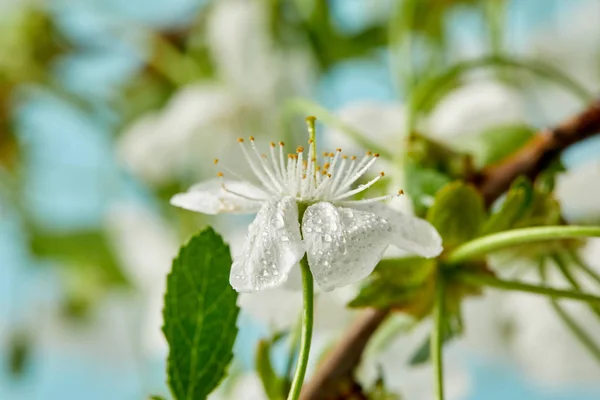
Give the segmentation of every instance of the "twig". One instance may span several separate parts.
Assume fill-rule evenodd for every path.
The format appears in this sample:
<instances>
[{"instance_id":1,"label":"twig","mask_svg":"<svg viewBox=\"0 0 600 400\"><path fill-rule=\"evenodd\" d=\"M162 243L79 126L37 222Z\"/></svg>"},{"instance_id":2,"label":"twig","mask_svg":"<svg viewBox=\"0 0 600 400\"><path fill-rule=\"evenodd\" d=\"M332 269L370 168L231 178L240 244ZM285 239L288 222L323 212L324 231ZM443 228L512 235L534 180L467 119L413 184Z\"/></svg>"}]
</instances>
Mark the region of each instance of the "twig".
<instances>
[{"instance_id":1,"label":"twig","mask_svg":"<svg viewBox=\"0 0 600 400\"><path fill-rule=\"evenodd\" d=\"M513 180L519 176L524 175L533 179L542 171L566 148L595 134L600 133L600 101L595 101L585 111L562 123L554 129L548 129L537 135L522 148L514 154L494 165L487 167L474 178L474 182L480 189L487 204L491 204L508 189Z\"/></svg>"},{"instance_id":2,"label":"twig","mask_svg":"<svg viewBox=\"0 0 600 400\"><path fill-rule=\"evenodd\" d=\"M552 160L568 147L593 135L600 133L600 101L596 101L581 113L564 122L554 129L546 130L539 134L531 140L519 151L498 163L486 168L473 179L473 183L480 189L488 205L492 203L507 190L514 179L521 175L525 175L533 179L546 168ZM305 385L302 391L301 400L325 400L329 390L335 383L338 378L350 376L360 361L363 352L370 338L389 314L389 310L380 310L368 309L355 323L332 351L330 356L321 364L311 381Z\"/></svg>"}]
</instances>

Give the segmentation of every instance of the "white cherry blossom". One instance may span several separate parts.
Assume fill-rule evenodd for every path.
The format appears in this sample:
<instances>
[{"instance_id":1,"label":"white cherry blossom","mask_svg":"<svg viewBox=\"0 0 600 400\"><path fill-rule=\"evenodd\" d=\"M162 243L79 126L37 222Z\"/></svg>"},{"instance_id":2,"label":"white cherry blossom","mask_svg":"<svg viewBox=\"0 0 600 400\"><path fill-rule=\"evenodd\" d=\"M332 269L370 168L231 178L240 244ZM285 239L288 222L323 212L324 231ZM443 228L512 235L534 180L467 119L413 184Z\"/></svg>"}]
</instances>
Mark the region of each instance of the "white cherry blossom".
<instances>
[{"instance_id":1,"label":"white cherry blossom","mask_svg":"<svg viewBox=\"0 0 600 400\"><path fill-rule=\"evenodd\" d=\"M175 195L171 200L172 205L207 214L228 213L258 213L251 224L241 254L235 257L229 281L238 292L251 292L281 286L288 278L290 272L306 254L309 266L319 287L327 291L359 281L370 274L388 246L392 245L426 257L435 257L442 251L441 238L435 229L426 221L396 212L381 202L397 195L357 200L351 198L375 184L384 176L383 172L367 182L354 187L355 183L376 163L379 154L366 153L362 158L344 156L341 149L324 153L320 165L314 141L310 141L307 157L302 146L293 154L284 155L284 143L271 143L269 155L260 153L252 136L249 147L243 139L238 140L251 171L260 184L253 184L229 170L239 180L228 180L219 172L219 179L201 183L191 187L187 192Z\"/></svg>"}]
</instances>

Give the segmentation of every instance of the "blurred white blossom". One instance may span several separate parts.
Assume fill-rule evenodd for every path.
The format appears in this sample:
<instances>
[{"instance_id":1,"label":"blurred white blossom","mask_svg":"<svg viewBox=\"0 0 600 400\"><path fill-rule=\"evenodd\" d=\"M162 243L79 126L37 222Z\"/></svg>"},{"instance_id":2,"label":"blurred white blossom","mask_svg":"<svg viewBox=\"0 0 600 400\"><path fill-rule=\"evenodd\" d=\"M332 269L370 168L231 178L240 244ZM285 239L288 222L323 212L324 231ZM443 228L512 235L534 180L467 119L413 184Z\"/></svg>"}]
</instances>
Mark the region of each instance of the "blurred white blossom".
<instances>
[{"instance_id":1,"label":"blurred white blossom","mask_svg":"<svg viewBox=\"0 0 600 400\"><path fill-rule=\"evenodd\" d=\"M521 123L525 122L525 111L523 101L518 92L500 83L488 80L481 81L477 80L469 83L453 91L443 98L426 121L424 131L433 138L452 144L453 140L460 138L462 140L470 138L487 130L498 126Z\"/></svg>"},{"instance_id":2,"label":"blurred white blossom","mask_svg":"<svg viewBox=\"0 0 600 400\"><path fill-rule=\"evenodd\" d=\"M167 353L167 344L161 330L163 323L162 312L166 277L170 269L172 261L177 252L178 244L177 237L168 224L155 213L139 204L116 204L109 212L106 225L111 241L116 253L137 291L136 298L139 305L139 327L135 330L141 337L139 338L141 349L146 356L157 357Z\"/></svg>"},{"instance_id":3,"label":"blurred white blossom","mask_svg":"<svg viewBox=\"0 0 600 400\"><path fill-rule=\"evenodd\" d=\"M562 215L568 223L577 224L600 224L600 161L592 161L575 167L557 175L556 179L555 194L561 205Z\"/></svg>"},{"instance_id":4,"label":"blurred white blossom","mask_svg":"<svg viewBox=\"0 0 600 400\"><path fill-rule=\"evenodd\" d=\"M272 132L278 125L278 110L282 100L291 96L305 95L310 91L314 68L310 55L300 47L290 49L277 47L269 35L267 19L268 4L257 0L221 0L210 8L206 34L212 58L215 63L217 75L213 80L206 80L181 88L162 110L141 117L130 125L123 134L118 145L121 161L138 176L150 184L159 185L183 178L200 178L199 172L205 168L207 161L225 152L239 134L248 131L265 133Z\"/></svg>"}]
</instances>

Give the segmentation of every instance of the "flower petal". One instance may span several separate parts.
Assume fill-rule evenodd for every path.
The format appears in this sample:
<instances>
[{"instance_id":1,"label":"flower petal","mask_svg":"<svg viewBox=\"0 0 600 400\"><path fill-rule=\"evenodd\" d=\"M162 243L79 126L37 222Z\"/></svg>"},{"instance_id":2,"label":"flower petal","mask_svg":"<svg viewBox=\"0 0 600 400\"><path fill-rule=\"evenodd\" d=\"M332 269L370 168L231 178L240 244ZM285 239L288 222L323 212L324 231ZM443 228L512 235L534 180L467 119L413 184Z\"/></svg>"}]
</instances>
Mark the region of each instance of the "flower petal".
<instances>
[{"instance_id":1,"label":"flower petal","mask_svg":"<svg viewBox=\"0 0 600 400\"><path fill-rule=\"evenodd\" d=\"M291 270L303 257L305 250L300 233L297 204L293 197L285 197L281 199L276 199L265 202L250 226L243 250L240 255L234 259L230 276L230 282L234 289L240 292L251 292L279 286L286 281Z\"/></svg>"},{"instance_id":2,"label":"flower petal","mask_svg":"<svg viewBox=\"0 0 600 400\"><path fill-rule=\"evenodd\" d=\"M249 183L242 181L222 181L219 179L208 180L192 186L187 192L177 194L172 197L170 203L175 206L190 210L207 214L230 213L237 213L241 214L258 212L263 201L269 197L265 192Z\"/></svg>"},{"instance_id":3,"label":"flower petal","mask_svg":"<svg viewBox=\"0 0 600 400\"><path fill-rule=\"evenodd\" d=\"M356 205L357 209L371 212L388 221L393 229L393 236L391 244L401 249L429 258L439 255L443 250L441 237L435 228L428 222L418 217L402 214L382 203L370 203L372 204Z\"/></svg>"},{"instance_id":4,"label":"flower petal","mask_svg":"<svg viewBox=\"0 0 600 400\"><path fill-rule=\"evenodd\" d=\"M308 207L303 217L302 228L309 264L315 279L320 288L327 291L353 283L362 279L369 275L380 260L384 251L389 245L392 233L392 229L389 223L373 213L369 212L334 206L327 202L320 202Z\"/></svg>"}]
</instances>

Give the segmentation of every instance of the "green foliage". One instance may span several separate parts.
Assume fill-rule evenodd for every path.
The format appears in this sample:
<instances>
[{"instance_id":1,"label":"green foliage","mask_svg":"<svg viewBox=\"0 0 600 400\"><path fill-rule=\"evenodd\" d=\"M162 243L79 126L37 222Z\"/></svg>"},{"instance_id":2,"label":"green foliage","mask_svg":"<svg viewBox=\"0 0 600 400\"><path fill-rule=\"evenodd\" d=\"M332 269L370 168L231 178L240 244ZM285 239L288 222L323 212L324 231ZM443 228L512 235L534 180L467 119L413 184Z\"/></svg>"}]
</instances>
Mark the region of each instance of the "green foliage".
<instances>
[{"instance_id":1,"label":"green foliage","mask_svg":"<svg viewBox=\"0 0 600 400\"><path fill-rule=\"evenodd\" d=\"M275 340L263 340L265 339L259 341L256 351L255 367L258 375L261 380L265 393L269 400L282 400L285 396L284 392L285 386L285 381L276 374L271 361L270 354Z\"/></svg>"},{"instance_id":2,"label":"green foliage","mask_svg":"<svg viewBox=\"0 0 600 400\"><path fill-rule=\"evenodd\" d=\"M53 259L64 263L66 268L70 267L86 271L101 283L108 285L127 285L128 281L119 264L103 232L92 230L88 231L79 231L67 233L61 233L34 231L30 237L30 244L32 252L39 257Z\"/></svg>"},{"instance_id":3,"label":"green foliage","mask_svg":"<svg viewBox=\"0 0 600 400\"><path fill-rule=\"evenodd\" d=\"M167 287L165 298L163 330L170 348L167 370L169 387L177 400L205 399L208 394L214 390L225 375L227 367L233 355L232 350L237 333L236 321L239 310L236 304L237 294L229 284L229 274L232 261L228 247L212 229L208 228L190 239L188 243L182 247L167 278Z\"/></svg>"},{"instance_id":4,"label":"green foliage","mask_svg":"<svg viewBox=\"0 0 600 400\"><path fill-rule=\"evenodd\" d=\"M367 400L401 400L402 398L399 394L393 393L386 389L384 380L380 377L376 382L375 385L371 388L367 394Z\"/></svg>"},{"instance_id":5,"label":"green foliage","mask_svg":"<svg viewBox=\"0 0 600 400\"><path fill-rule=\"evenodd\" d=\"M431 198L444 186L455 179L462 179L469 175L473 170L470 156L454 151L443 145L418 134L413 133L410 137L404 167L405 171L406 189L411 196L416 215L424 216L431 202Z\"/></svg>"},{"instance_id":6,"label":"green foliage","mask_svg":"<svg viewBox=\"0 0 600 400\"><path fill-rule=\"evenodd\" d=\"M518 223L528 212L533 202L534 196L534 190L529 180L523 177L515 179L508 192L505 199L497 211L493 213L483 227L482 232L485 235L510 229Z\"/></svg>"},{"instance_id":7,"label":"green foliage","mask_svg":"<svg viewBox=\"0 0 600 400\"><path fill-rule=\"evenodd\" d=\"M436 194L434 205L428 210L427 219L438 231L443 239L444 248L449 249L453 248L478 236L486 217L483 199L478 191L472 186L463 182L457 181L447 185Z\"/></svg>"},{"instance_id":8,"label":"green foliage","mask_svg":"<svg viewBox=\"0 0 600 400\"><path fill-rule=\"evenodd\" d=\"M460 145L461 150L468 152L473 155L473 159L475 167L480 168L499 161L505 158L520 148L535 135L535 130L526 125L520 124L513 124L494 127L485 131L480 134L462 141Z\"/></svg>"},{"instance_id":9,"label":"green foliage","mask_svg":"<svg viewBox=\"0 0 600 400\"><path fill-rule=\"evenodd\" d=\"M357 297L347 305L352 308L371 307L382 309L392 308L397 311L402 311L420 318L430 311L436 261L417 257L382 260L378 265L362 287Z\"/></svg>"},{"instance_id":10,"label":"green foliage","mask_svg":"<svg viewBox=\"0 0 600 400\"><path fill-rule=\"evenodd\" d=\"M26 333L17 331L11 336L7 344L8 356L8 370L12 376L17 377L17 378L22 376L26 369L30 360L32 351L32 342L30 337Z\"/></svg>"}]
</instances>

